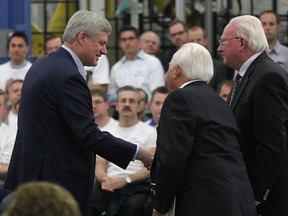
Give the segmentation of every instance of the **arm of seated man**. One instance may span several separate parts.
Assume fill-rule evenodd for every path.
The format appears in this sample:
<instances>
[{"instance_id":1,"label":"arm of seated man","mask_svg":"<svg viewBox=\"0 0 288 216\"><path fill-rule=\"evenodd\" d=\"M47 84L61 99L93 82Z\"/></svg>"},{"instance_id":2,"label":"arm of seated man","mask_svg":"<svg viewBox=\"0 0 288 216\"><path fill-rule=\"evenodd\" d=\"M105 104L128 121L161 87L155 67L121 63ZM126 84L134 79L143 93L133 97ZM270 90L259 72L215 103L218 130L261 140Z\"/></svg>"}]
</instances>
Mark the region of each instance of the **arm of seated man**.
<instances>
[{"instance_id":1,"label":"arm of seated man","mask_svg":"<svg viewBox=\"0 0 288 216\"><path fill-rule=\"evenodd\" d=\"M102 179L101 185L103 190L105 190L113 192L114 190L122 188L126 186L127 185L126 180L125 181L126 176L115 176L111 177L106 177ZM143 182L149 179L150 177L150 172L145 168L144 168L133 174L129 175L130 179L131 179L131 183L138 183Z\"/></svg>"}]
</instances>

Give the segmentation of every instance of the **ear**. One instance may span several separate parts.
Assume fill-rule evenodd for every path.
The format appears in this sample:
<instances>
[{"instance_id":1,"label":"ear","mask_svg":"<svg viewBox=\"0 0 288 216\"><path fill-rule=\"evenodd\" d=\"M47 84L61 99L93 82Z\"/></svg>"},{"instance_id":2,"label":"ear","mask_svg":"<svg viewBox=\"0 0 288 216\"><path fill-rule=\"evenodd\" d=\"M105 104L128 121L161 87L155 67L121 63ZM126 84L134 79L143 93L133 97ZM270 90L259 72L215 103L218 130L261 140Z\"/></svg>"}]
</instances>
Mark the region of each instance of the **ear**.
<instances>
[{"instance_id":1,"label":"ear","mask_svg":"<svg viewBox=\"0 0 288 216\"><path fill-rule=\"evenodd\" d=\"M82 31L78 34L77 38L80 44L83 45L85 41L86 36L87 38L87 33L83 31Z\"/></svg>"},{"instance_id":2,"label":"ear","mask_svg":"<svg viewBox=\"0 0 288 216\"><path fill-rule=\"evenodd\" d=\"M173 78L178 78L181 74L182 70L180 66L178 65L176 65L173 72Z\"/></svg>"},{"instance_id":3,"label":"ear","mask_svg":"<svg viewBox=\"0 0 288 216\"><path fill-rule=\"evenodd\" d=\"M244 40L245 39L241 37L240 40L241 44L240 42L240 50L242 50L246 47L244 46L247 46L247 42ZM246 43L246 44L245 45L245 43Z\"/></svg>"}]
</instances>

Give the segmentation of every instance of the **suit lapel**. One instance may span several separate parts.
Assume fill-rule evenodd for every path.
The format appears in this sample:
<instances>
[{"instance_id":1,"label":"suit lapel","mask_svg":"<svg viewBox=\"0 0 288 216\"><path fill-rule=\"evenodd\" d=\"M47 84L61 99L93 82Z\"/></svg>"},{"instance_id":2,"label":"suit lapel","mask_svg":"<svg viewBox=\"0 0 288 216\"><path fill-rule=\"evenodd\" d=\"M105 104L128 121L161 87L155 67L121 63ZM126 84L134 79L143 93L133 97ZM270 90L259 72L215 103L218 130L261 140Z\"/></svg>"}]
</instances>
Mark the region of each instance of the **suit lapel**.
<instances>
[{"instance_id":1,"label":"suit lapel","mask_svg":"<svg viewBox=\"0 0 288 216\"><path fill-rule=\"evenodd\" d=\"M243 77L238 87L235 95L231 105L231 109L234 111L235 108L243 91L245 88L249 80L249 78L253 73L255 66L262 60L269 57L268 56L266 53L267 52L264 52L258 56L251 64L248 68Z\"/></svg>"}]
</instances>

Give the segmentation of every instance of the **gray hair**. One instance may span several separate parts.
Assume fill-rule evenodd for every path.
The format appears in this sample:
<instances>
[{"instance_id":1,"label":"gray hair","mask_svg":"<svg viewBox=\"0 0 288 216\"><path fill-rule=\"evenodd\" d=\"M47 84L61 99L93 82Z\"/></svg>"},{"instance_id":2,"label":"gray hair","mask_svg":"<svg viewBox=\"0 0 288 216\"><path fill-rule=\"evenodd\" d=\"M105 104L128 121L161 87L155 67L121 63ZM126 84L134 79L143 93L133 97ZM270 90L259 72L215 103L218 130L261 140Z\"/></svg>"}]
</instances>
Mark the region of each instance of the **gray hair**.
<instances>
[{"instance_id":1,"label":"gray hair","mask_svg":"<svg viewBox=\"0 0 288 216\"><path fill-rule=\"evenodd\" d=\"M69 20L66 27L64 32L63 37L64 42L72 43L77 37L80 32L83 31L87 33L88 37L92 37L99 33L104 32L111 34L112 30L111 26L108 20L94 12L89 11L85 10L80 10L75 13Z\"/></svg>"},{"instance_id":2,"label":"gray hair","mask_svg":"<svg viewBox=\"0 0 288 216\"><path fill-rule=\"evenodd\" d=\"M119 98L119 94L124 91L130 91L136 93L137 97L137 103L139 104L141 102L141 98L140 91L136 88L132 86L128 85L121 87L117 90L117 99L118 97L117 101Z\"/></svg>"},{"instance_id":3,"label":"gray hair","mask_svg":"<svg viewBox=\"0 0 288 216\"><path fill-rule=\"evenodd\" d=\"M187 43L183 45L182 45L180 49L174 54L170 63L170 67L173 67L177 65L181 67L182 70L187 77L192 80L199 80L204 81L208 83L212 77L213 75L213 63L212 58L208 50L204 47L196 43Z\"/></svg>"},{"instance_id":4,"label":"gray hair","mask_svg":"<svg viewBox=\"0 0 288 216\"><path fill-rule=\"evenodd\" d=\"M230 24L236 23L235 27L237 36L242 37L247 40L248 44L249 47L251 51L257 53L255 52L267 51L269 48L269 46L263 29L261 21L256 17L251 15L242 15L244 16L239 16L232 19L229 23Z\"/></svg>"},{"instance_id":5,"label":"gray hair","mask_svg":"<svg viewBox=\"0 0 288 216\"><path fill-rule=\"evenodd\" d=\"M146 38L144 37L148 35L146 34L153 34L155 36L157 45L161 46L159 45L161 45L161 41L158 35L159 34L157 34L153 31L147 31L143 32L140 36L140 40L144 40Z\"/></svg>"}]
</instances>

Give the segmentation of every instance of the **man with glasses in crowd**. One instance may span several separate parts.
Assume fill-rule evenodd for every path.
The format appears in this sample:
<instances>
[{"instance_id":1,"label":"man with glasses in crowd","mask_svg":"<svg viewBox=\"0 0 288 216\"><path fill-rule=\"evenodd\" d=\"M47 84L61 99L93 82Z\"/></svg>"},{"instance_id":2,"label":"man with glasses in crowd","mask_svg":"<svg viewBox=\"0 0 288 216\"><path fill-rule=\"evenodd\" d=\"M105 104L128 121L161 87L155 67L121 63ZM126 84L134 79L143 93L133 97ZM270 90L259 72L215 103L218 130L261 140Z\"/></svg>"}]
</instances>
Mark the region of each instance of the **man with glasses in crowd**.
<instances>
[{"instance_id":1,"label":"man with glasses in crowd","mask_svg":"<svg viewBox=\"0 0 288 216\"><path fill-rule=\"evenodd\" d=\"M280 31L281 27L279 18L275 11L267 10L260 13L259 18L262 24L267 40L269 46L269 50L267 52L268 56L281 66L288 74L288 47L287 47L279 42L278 38L278 34Z\"/></svg>"},{"instance_id":2,"label":"man with glasses in crowd","mask_svg":"<svg viewBox=\"0 0 288 216\"><path fill-rule=\"evenodd\" d=\"M188 36L186 26L184 22L180 20L176 19L169 24L169 38L171 42L173 47L162 55L161 57L161 61L165 72L167 71L169 67L169 63L172 58L173 54L184 44L188 42Z\"/></svg>"}]
</instances>

